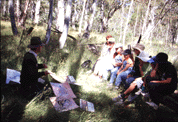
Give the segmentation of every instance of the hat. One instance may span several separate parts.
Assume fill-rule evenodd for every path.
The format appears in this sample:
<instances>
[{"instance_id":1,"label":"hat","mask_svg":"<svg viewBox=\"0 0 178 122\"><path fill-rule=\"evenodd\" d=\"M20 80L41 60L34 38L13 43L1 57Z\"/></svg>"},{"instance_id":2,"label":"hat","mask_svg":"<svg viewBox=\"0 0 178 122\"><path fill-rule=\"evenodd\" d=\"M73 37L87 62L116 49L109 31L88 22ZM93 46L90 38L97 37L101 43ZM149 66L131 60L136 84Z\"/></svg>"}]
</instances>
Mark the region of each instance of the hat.
<instances>
[{"instance_id":1,"label":"hat","mask_svg":"<svg viewBox=\"0 0 178 122\"><path fill-rule=\"evenodd\" d=\"M137 57L143 61L144 62L148 62L149 59L150 61L149 54L144 51L142 51Z\"/></svg>"},{"instance_id":2,"label":"hat","mask_svg":"<svg viewBox=\"0 0 178 122\"><path fill-rule=\"evenodd\" d=\"M128 55L131 54L131 50L127 49L125 50L124 51L122 54L124 55Z\"/></svg>"},{"instance_id":3,"label":"hat","mask_svg":"<svg viewBox=\"0 0 178 122\"><path fill-rule=\"evenodd\" d=\"M110 38L109 37L108 42L115 42L115 39L114 38Z\"/></svg>"},{"instance_id":4,"label":"hat","mask_svg":"<svg viewBox=\"0 0 178 122\"><path fill-rule=\"evenodd\" d=\"M28 46L28 48L36 48L40 46L44 45L41 41L40 37L32 37L31 40L31 42Z\"/></svg>"},{"instance_id":5,"label":"hat","mask_svg":"<svg viewBox=\"0 0 178 122\"><path fill-rule=\"evenodd\" d=\"M140 52L144 51L145 47L143 44L138 43L131 48L136 49L140 51Z\"/></svg>"},{"instance_id":6,"label":"hat","mask_svg":"<svg viewBox=\"0 0 178 122\"><path fill-rule=\"evenodd\" d=\"M155 62L156 61L158 63L167 63L168 61L168 55L166 53L160 52L162 53L158 53L156 56Z\"/></svg>"},{"instance_id":7,"label":"hat","mask_svg":"<svg viewBox=\"0 0 178 122\"><path fill-rule=\"evenodd\" d=\"M146 61L149 63L156 64L156 60L155 62L156 56L153 56L150 60Z\"/></svg>"},{"instance_id":8,"label":"hat","mask_svg":"<svg viewBox=\"0 0 178 122\"><path fill-rule=\"evenodd\" d=\"M118 48L123 47L121 43L117 43L116 45L115 43L115 48Z\"/></svg>"}]
</instances>

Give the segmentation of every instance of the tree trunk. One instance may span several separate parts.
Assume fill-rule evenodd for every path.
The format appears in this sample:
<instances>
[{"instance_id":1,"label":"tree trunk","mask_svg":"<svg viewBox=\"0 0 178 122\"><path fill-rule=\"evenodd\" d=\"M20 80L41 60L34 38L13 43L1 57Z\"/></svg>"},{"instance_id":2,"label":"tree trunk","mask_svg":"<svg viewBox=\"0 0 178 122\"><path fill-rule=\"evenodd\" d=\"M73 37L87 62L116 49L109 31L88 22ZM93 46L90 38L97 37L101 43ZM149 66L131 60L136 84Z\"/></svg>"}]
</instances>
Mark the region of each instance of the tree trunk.
<instances>
[{"instance_id":1,"label":"tree trunk","mask_svg":"<svg viewBox=\"0 0 178 122\"><path fill-rule=\"evenodd\" d=\"M50 39L51 29L52 24L52 21L53 17L52 19L53 7L53 0L50 0L50 5L48 19L48 25L46 35L46 43L47 45Z\"/></svg>"},{"instance_id":2,"label":"tree trunk","mask_svg":"<svg viewBox=\"0 0 178 122\"><path fill-rule=\"evenodd\" d=\"M20 4L19 0L16 0L16 12L17 24L19 22L19 18L21 13L20 12Z\"/></svg>"},{"instance_id":3,"label":"tree trunk","mask_svg":"<svg viewBox=\"0 0 178 122\"><path fill-rule=\"evenodd\" d=\"M138 4L137 11L137 15L135 24L134 29L134 38L136 36L136 32L135 32L137 25L139 13L139 6Z\"/></svg>"},{"instance_id":4,"label":"tree trunk","mask_svg":"<svg viewBox=\"0 0 178 122\"><path fill-rule=\"evenodd\" d=\"M24 9L23 13L22 13L19 21L18 26L25 26L26 17L29 4L29 0L26 0Z\"/></svg>"},{"instance_id":5,"label":"tree trunk","mask_svg":"<svg viewBox=\"0 0 178 122\"><path fill-rule=\"evenodd\" d=\"M75 31L76 29L75 24L77 15L76 4L77 1L73 1L76 3L74 3L74 7L73 11L74 9L74 14L72 16L72 27Z\"/></svg>"},{"instance_id":6,"label":"tree trunk","mask_svg":"<svg viewBox=\"0 0 178 122\"><path fill-rule=\"evenodd\" d=\"M149 1L146 12L143 24L142 30L142 34L143 36L146 29L147 20L149 13L151 2L151 0L149 0Z\"/></svg>"},{"instance_id":7,"label":"tree trunk","mask_svg":"<svg viewBox=\"0 0 178 122\"><path fill-rule=\"evenodd\" d=\"M7 2L8 1L4 0L3 6L3 10L2 15L6 17L7 15Z\"/></svg>"},{"instance_id":8,"label":"tree trunk","mask_svg":"<svg viewBox=\"0 0 178 122\"><path fill-rule=\"evenodd\" d=\"M63 32L59 40L60 45L60 49L62 49L64 47L67 37L69 26L70 19L71 15L72 4L72 0L68 0L67 6L66 9L66 13L64 23L64 27Z\"/></svg>"},{"instance_id":9,"label":"tree trunk","mask_svg":"<svg viewBox=\"0 0 178 122\"><path fill-rule=\"evenodd\" d=\"M124 0L123 3L122 8L122 12L120 13L122 13L120 27L120 34L119 41L120 43L123 36L123 28L124 14L125 13L124 9L125 1L127 0Z\"/></svg>"},{"instance_id":10,"label":"tree trunk","mask_svg":"<svg viewBox=\"0 0 178 122\"><path fill-rule=\"evenodd\" d=\"M86 0L84 0L83 9L82 10L82 14L80 19L79 28L79 37L81 35L81 31L82 27L83 19L85 8Z\"/></svg>"},{"instance_id":11,"label":"tree trunk","mask_svg":"<svg viewBox=\"0 0 178 122\"><path fill-rule=\"evenodd\" d=\"M56 25L56 29L57 29L62 32L63 32L64 22L64 0L58 0L58 4L57 9L58 9L57 16Z\"/></svg>"},{"instance_id":12,"label":"tree trunk","mask_svg":"<svg viewBox=\"0 0 178 122\"><path fill-rule=\"evenodd\" d=\"M123 47L125 45L125 41L126 33L128 26L129 21L131 17L131 11L133 3L133 0L132 0L130 6L128 15L127 20L125 24L124 32L123 39Z\"/></svg>"},{"instance_id":13,"label":"tree trunk","mask_svg":"<svg viewBox=\"0 0 178 122\"><path fill-rule=\"evenodd\" d=\"M92 6L92 14L90 18L89 25L88 24L89 28L88 26L90 32L93 24L93 21L95 16L97 4L97 0L94 0Z\"/></svg>"},{"instance_id":14,"label":"tree trunk","mask_svg":"<svg viewBox=\"0 0 178 122\"><path fill-rule=\"evenodd\" d=\"M84 23L83 21L84 25L83 30L86 30L88 25L88 13L89 9L88 11L89 7L88 9L89 0L88 3L86 0L86 5L84 15Z\"/></svg>"},{"instance_id":15,"label":"tree trunk","mask_svg":"<svg viewBox=\"0 0 178 122\"><path fill-rule=\"evenodd\" d=\"M35 12L34 23L37 24L38 24L39 20L39 16L40 8L40 2L42 1L38 0L36 3Z\"/></svg>"},{"instance_id":16,"label":"tree trunk","mask_svg":"<svg viewBox=\"0 0 178 122\"><path fill-rule=\"evenodd\" d=\"M13 0L9 0L10 2L10 7L9 11L10 11L11 25L13 34L16 35L18 34L18 32L15 21L14 13Z\"/></svg>"}]
</instances>

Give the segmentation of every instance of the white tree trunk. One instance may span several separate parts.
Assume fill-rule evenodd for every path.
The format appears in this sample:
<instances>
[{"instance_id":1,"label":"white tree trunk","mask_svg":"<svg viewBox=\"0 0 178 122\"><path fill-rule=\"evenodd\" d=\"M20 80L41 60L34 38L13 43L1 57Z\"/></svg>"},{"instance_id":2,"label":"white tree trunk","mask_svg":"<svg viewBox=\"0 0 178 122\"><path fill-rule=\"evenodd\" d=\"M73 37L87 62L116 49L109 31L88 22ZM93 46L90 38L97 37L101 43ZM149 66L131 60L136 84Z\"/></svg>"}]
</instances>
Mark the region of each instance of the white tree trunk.
<instances>
[{"instance_id":1,"label":"white tree trunk","mask_svg":"<svg viewBox=\"0 0 178 122\"><path fill-rule=\"evenodd\" d=\"M24 10L22 14L22 16L19 21L18 26L24 26L25 24L26 17L29 3L29 0L26 0Z\"/></svg>"},{"instance_id":2,"label":"white tree trunk","mask_svg":"<svg viewBox=\"0 0 178 122\"><path fill-rule=\"evenodd\" d=\"M86 0L84 0L83 9L82 10L82 14L80 19L79 28L79 35L81 35L81 31L82 27L83 19L85 8Z\"/></svg>"},{"instance_id":3,"label":"white tree trunk","mask_svg":"<svg viewBox=\"0 0 178 122\"><path fill-rule=\"evenodd\" d=\"M19 18L21 13L20 12L20 4L19 0L16 0L15 5L16 3L16 10L15 14L17 19L17 22L19 22Z\"/></svg>"},{"instance_id":4,"label":"white tree trunk","mask_svg":"<svg viewBox=\"0 0 178 122\"><path fill-rule=\"evenodd\" d=\"M136 32L135 32L137 25L139 13L139 4L137 10L137 15L135 24L134 29L134 38L136 36Z\"/></svg>"},{"instance_id":5,"label":"white tree trunk","mask_svg":"<svg viewBox=\"0 0 178 122\"><path fill-rule=\"evenodd\" d=\"M67 6L66 9L66 13L65 17L64 26L63 32L59 40L60 45L60 49L62 49L64 47L67 37L69 26L70 19L71 15L72 4L72 0L68 0Z\"/></svg>"},{"instance_id":6,"label":"white tree trunk","mask_svg":"<svg viewBox=\"0 0 178 122\"><path fill-rule=\"evenodd\" d=\"M124 16L125 12L124 9L125 1L127 0L124 0L122 6L122 12L120 13L122 13L121 17L120 28L120 34L119 41L120 43L123 36L123 20L124 22L123 18L124 20Z\"/></svg>"},{"instance_id":7,"label":"white tree trunk","mask_svg":"<svg viewBox=\"0 0 178 122\"><path fill-rule=\"evenodd\" d=\"M72 27L75 31L76 30L75 23L77 15L76 4L77 1L75 1L74 6L74 13L72 17Z\"/></svg>"},{"instance_id":8,"label":"white tree trunk","mask_svg":"<svg viewBox=\"0 0 178 122\"><path fill-rule=\"evenodd\" d=\"M147 20L149 13L151 2L151 0L149 0L149 1L146 12L143 24L142 30L142 34L143 36L146 29Z\"/></svg>"},{"instance_id":9,"label":"white tree trunk","mask_svg":"<svg viewBox=\"0 0 178 122\"><path fill-rule=\"evenodd\" d=\"M131 13L133 2L133 0L132 0L130 6L128 14L127 20L125 24L124 32L123 39L123 46L125 46L125 42L126 32L128 27L128 23L131 17Z\"/></svg>"},{"instance_id":10,"label":"white tree trunk","mask_svg":"<svg viewBox=\"0 0 178 122\"><path fill-rule=\"evenodd\" d=\"M50 0L50 5L48 19L48 25L46 35L46 43L47 45L50 39L51 29L52 24L52 20L53 6L53 0Z\"/></svg>"},{"instance_id":11,"label":"white tree trunk","mask_svg":"<svg viewBox=\"0 0 178 122\"><path fill-rule=\"evenodd\" d=\"M56 29L57 29L62 32L63 32L64 22L64 0L58 0L57 9L58 9L57 18L56 25Z\"/></svg>"},{"instance_id":12,"label":"white tree trunk","mask_svg":"<svg viewBox=\"0 0 178 122\"><path fill-rule=\"evenodd\" d=\"M38 24L39 20L40 5L41 1L39 0L36 2L35 12L35 16L34 21L35 24Z\"/></svg>"},{"instance_id":13,"label":"white tree trunk","mask_svg":"<svg viewBox=\"0 0 178 122\"><path fill-rule=\"evenodd\" d=\"M83 30L86 30L88 25L88 10L89 12L88 8L89 10L88 6L89 2L86 1L86 5L84 15L84 20L83 24L84 22Z\"/></svg>"},{"instance_id":14,"label":"white tree trunk","mask_svg":"<svg viewBox=\"0 0 178 122\"><path fill-rule=\"evenodd\" d=\"M93 21L95 16L97 4L97 0L94 0L92 6L92 14L90 18L89 25L89 27L88 28L90 32L93 24Z\"/></svg>"},{"instance_id":15,"label":"white tree trunk","mask_svg":"<svg viewBox=\"0 0 178 122\"><path fill-rule=\"evenodd\" d=\"M7 7L6 3L7 4L6 0L4 0L3 6L3 10L2 15L5 16L6 16L7 11L6 10L6 5Z\"/></svg>"}]
</instances>

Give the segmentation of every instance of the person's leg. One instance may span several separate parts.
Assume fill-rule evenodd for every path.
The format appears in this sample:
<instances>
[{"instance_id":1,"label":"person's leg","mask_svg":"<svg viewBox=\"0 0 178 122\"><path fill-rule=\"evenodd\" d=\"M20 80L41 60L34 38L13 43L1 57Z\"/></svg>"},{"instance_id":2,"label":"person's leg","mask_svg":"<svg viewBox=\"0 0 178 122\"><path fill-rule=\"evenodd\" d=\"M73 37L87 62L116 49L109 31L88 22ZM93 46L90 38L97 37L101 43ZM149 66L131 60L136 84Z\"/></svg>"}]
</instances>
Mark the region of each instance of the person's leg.
<instances>
[{"instance_id":1,"label":"person's leg","mask_svg":"<svg viewBox=\"0 0 178 122\"><path fill-rule=\"evenodd\" d=\"M112 64L105 64L107 65L103 66L103 70L102 68L101 72L104 80L107 80L108 76L108 71L110 71L115 68L114 67Z\"/></svg>"},{"instance_id":2,"label":"person's leg","mask_svg":"<svg viewBox=\"0 0 178 122\"><path fill-rule=\"evenodd\" d=\"M111 70L111 75L109 84L110 82L110 84L114 83L114 79L115 79L117 75L117 71L118 71L120 67L115 67L115 68Z\"/></svg>"},{"instance_id":3,"label":"person's leg","mask_svg":"<svg viewBox=\"0 0 178 122\"><path fill-rule=\"evenodd\" d=\"M119 74L116 79L115 85L118 87L119 87L121 82L122 82L123 79L127 77L127 73L123 72Z\"/></svg>"}]
</instances>

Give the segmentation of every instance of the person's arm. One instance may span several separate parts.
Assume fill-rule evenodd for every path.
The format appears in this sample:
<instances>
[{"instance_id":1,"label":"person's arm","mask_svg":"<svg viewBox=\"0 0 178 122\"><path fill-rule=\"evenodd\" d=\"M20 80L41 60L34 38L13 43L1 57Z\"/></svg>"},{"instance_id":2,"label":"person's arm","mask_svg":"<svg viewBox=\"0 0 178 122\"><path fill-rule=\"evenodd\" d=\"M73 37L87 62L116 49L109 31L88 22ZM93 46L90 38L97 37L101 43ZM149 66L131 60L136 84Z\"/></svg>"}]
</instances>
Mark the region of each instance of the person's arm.
<instances>
[{"instance_id":1,"label":"person's arm","mask_svg":"<svg viewBox=\"0 0 178 122\"><path fill-rule=\"evenodd\" d=\"M149 82L156 83L170 83L172 79L173 78L167 78L166 80L157 81L155 80Z\"/></svg>"},{"instance_id":2,"label":"person's arm","mask_svg":"<svg viewBox=\"0 0 178 122\"><path fill-rule=\"evenodd\" d=\"M126 66L123 70L123 64L122 66L122 70L120 67L121 71L120 69L117 73L117 75L121 73L122 72L126 71L130 66L130 64L126 64Z\"/></svg>"}]
</instances>

